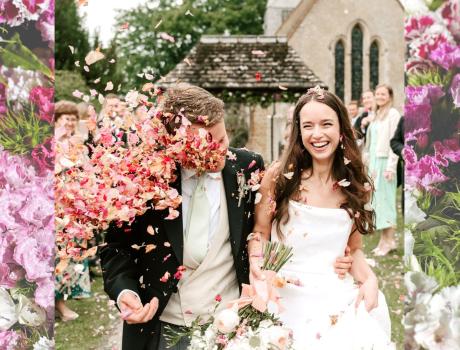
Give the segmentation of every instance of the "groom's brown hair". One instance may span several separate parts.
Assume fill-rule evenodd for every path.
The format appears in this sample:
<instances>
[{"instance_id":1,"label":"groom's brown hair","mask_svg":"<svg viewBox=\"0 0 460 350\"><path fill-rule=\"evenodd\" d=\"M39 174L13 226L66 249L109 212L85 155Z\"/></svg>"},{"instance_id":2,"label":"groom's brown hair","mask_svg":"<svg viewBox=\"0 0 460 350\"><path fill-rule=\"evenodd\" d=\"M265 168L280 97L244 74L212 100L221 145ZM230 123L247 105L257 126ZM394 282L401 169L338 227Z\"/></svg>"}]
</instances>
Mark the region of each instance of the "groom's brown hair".
<instances>
[{"instance_id":1,"label":"groom's brown hair","mask_svg":"<svg viewBox=\"0 0 460 350\"><path fill-rule=\"evenodd\" d=\"M200 124L204 124L207 126L212 126L224 119L224 105L223 101L214 96L209 92L199 87L184 83L180 83L171 87L167 90L163 102L162 100L161 108L164 113L171 113L174 115L184 115L191 123Z\"/></svg>"}]
</instances>

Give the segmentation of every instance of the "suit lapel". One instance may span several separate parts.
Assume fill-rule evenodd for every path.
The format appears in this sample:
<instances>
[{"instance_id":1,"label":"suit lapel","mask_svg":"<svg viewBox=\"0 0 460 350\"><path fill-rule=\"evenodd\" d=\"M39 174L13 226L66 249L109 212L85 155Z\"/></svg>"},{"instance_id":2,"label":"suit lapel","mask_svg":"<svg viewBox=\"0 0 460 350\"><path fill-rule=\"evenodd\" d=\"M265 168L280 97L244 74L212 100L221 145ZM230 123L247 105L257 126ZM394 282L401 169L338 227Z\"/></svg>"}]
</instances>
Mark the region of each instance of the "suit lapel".
<instances>
[{"instance_id":1,"label":"suit lapel","mask_svg":"<svg viewBox=\"0 0 460 350\"><path fill-rule=\"evenodd\" d=\"M181 266L183 263L183 228L182 207L182 203L177 209L180 213L178 217L172 220L164 220L164 226L167 236L179 263ZM171 184L171 187L174 188L181 194L182 190L181 185L181 172L178 166L177 173L177 180Z\"/></svg>"},{"instance_id":2,"label":"suit lapel","mask_svg":"<svg viewBox=\"0 0 460 350\"><path fill-rule=\"evenodd\" d=\"M244 204L242 203L238 207L238 202L237 171L234 162L230 161L227 158L226 164L222 172L227 204L228 215L232 250L234 257L238 256L241 241L242 231Z\"/></svg>"}]
</instances>

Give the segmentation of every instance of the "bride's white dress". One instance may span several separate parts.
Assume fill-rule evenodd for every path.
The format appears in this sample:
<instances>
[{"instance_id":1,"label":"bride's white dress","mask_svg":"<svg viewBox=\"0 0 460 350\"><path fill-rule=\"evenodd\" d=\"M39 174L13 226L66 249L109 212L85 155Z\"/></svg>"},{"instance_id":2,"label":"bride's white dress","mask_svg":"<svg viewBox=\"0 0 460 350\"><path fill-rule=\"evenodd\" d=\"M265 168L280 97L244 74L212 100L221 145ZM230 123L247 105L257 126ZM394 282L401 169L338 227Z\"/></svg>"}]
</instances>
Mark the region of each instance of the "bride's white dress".
<instances>
[{"instance_id":1,"label":"bride's white dress","mask_svg":"<svg viewBox=\"0 0 460 350\"><path fill-rule=\"evenodd\" d=\"M395 349L391 341L391 325L387 306L384 295L379 291L378 307L369 313L364 309L364 301L356 310L355 303L358 293L358 288L349 274L344 281L339 279L333 267L336 258L344 254L352 226L352 221L346 211L342 209L312 207L295 201L289 201L289 218L287 224L281 226L285 243L293 247L293 256L279 272L289 279L298 280L300 285L289 283L280 290L281 302L285 309L279 316L286 326L293 330L294 338L294 350L329 350L333 349L348 350L366 350ZM276 229L274 224L272 230L272 240L277 240Z\"/></svg>"}]
</instances>

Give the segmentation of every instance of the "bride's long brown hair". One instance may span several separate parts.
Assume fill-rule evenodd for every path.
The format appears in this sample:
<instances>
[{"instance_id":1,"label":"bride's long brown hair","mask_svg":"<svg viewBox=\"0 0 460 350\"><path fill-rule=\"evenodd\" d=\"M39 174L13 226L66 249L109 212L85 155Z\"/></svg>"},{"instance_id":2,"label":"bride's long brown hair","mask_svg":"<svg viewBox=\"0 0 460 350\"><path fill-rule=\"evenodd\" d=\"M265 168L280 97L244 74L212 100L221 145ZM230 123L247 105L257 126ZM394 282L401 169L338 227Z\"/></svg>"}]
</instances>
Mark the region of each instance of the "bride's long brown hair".
<instances>
[{"instance_id":1,"label":"bride's long brown hair","mask_svg":"<svg viewBox=\"0 0 460 350\"><path fill-rule=\"evenodd\" d=\"M312 157L303 145L300 129L300 111L308 102L315 101L325 104L335 111L338 117L342 137L341 142L335 151L331 174L334 181L345 179L351 183L348 187L339 187L347 200L340 206L347 211L354 222L355 228L362 234L367 234L374 231L374 211L365 209L365 204L371 200L373 186L362 161L360 152L358 148L346 108L339 98L332 93L315 87L299 98L294 110L291 132L289 143L281 159L275 175L276 179L274 191L274 199L276 203L276 210L274 215L278 237L284 237L279 226L288 222L289 217L288 208L289 200L298 197L303 170L312 169ZM289 179L282 175L294 171L293 177ZM346 166L344 162L344 157L351 161ZM371 188L366 187L364 183L368 183Z\"/></svg>"}]
</instances>

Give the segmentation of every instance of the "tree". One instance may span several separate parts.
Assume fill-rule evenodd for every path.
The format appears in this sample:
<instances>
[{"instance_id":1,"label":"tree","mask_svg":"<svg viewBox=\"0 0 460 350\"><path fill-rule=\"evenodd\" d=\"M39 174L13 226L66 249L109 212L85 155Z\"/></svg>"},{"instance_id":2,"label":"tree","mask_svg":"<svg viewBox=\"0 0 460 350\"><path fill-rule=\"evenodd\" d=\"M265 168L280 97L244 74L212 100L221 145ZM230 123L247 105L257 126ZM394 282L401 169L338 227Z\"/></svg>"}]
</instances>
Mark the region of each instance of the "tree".
<instances>
[{"instance_id":1,"label":"tree","mask_svg":"<svg viewBox=\"0 0 460 350\"><path fill-rule=\"evenodd\" d=\"M247 0L243 2L239 0L184 0L179 6L175 0L164 0L156 1L150 0L136 8L120 12L117 18L117 29L125 23L129 24L128 29L118 31L115 39L119 49L119 55L124 74L125 87L135 88L140 86L147 81L137 75L142 72L154 75L156 79L166 74L180 62L199 40L202 34L263 34L263 17L266 5L266 0ZM174 42L168 41L162 32L174 37Z\"/></svg>"},{"instance_id":2,"label":"tree","mask_svg":"<svg viewBox=\"0 0 460 350\"><path fill-rule=\"evenodd\" d=\"M79 60L81 63L88 52L90 46L87 32L83 29L82 22L82 18L79 16L75 0L60 0L56 2L55 17L55 35L56 39L55 50L55 61L56 69L61 70L76 70L75 61ZM73 46L75 49L75 54L71 53L69 46Z\"/></svg>"},{"instance_id":3,"label":"tree","mask_svg":"<svg viewBox=\"0 0 460 350\"><path fill-rule=\"evenodd\" d=\"M73 71L60 70L56 70L55 75L55 101L65 100L69 100L78 103L82 101L76 98L72 95L73 91L78 90L82 92L87 92L88 88L83 78L79 72Z\"/></svg>"}]
</instances>

